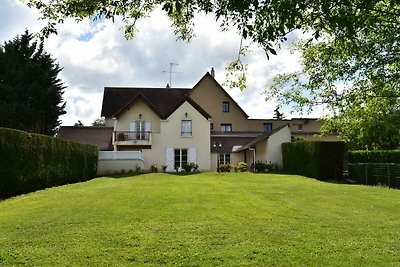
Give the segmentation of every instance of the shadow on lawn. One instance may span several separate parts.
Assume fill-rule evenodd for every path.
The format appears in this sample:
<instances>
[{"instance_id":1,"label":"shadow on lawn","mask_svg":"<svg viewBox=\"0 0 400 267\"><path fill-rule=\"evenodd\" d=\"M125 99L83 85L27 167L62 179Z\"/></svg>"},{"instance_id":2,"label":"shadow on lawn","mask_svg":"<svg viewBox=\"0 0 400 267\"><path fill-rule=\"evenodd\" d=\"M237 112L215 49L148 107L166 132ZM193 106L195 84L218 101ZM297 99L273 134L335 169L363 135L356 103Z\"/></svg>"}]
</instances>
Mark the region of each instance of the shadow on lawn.
<instances>
[{"instance_id":1,"label":"shadow on lawn","mask_svg":"<svg viewBox=\"0 0 400 267\"><path fill-rule=\"evenodd\" d=\"M147 172L129 172L131 173L118 174L106 175L100 176L98 177L115 178L113 179L126 178L131 177L144 175L147 174L156 174L154 175L161 174L165 174L177 176L190 176L200 174L200 172L161 172L157 173Z\"/></svg>"}]
</instances>

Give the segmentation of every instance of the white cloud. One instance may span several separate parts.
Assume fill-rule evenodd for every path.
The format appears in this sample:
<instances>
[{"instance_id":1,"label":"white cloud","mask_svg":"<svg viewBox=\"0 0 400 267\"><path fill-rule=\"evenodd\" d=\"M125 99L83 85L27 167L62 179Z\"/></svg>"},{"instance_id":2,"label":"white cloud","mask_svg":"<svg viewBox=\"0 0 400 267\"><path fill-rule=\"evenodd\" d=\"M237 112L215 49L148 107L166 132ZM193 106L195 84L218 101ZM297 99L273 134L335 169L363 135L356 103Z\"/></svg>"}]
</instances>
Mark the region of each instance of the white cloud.
<instances>
[{"instance_id":1,"label":"white cloud","mask_svg":"<svg viewBox=\"0 0 400 267\"><path fill-rule=\"evenodd\" d=\"M45 43L45 49L55 57L63 69L60 76L68 87L64 95L67 105L67 114L61 117L64 125L71 125L80 119L87 126L100 116L103 88L107 86L133 86L164 87L169 81L169 74L162 71L168 71L170 62L179 63L174 68L175 73L171 76L173 87L192 87L213 66L216 71L216 79L222 84L225 78L225 67L227 62L236 58L241 40L235 31L221 32L219 25L213 17L202 14L196 15L195 28L196 37L188 44L177 40L169 20L160 10L155 10L149 18L138 22L139 31L133 40L125 41L121 22L98 21L94 22L85 20L80 23L70 20L58 27L59 34L50 37ZM265 102L262 92L265 86L275 74L284 71L290 71L299 67L298 55L292 55L285 49L268 61L263 50L258 49L244 59L249 65L248 88L244 91L227 89L228 93L237 101L251 118L272 117L276 102ZM44 24L37 20L39 13L19 4L18 0L2 0L2 9L0 9L0 23L8 27L0 27L0 40L8 40L28 29L32 32L38 32Z\"/></svg>"}]
</instances>

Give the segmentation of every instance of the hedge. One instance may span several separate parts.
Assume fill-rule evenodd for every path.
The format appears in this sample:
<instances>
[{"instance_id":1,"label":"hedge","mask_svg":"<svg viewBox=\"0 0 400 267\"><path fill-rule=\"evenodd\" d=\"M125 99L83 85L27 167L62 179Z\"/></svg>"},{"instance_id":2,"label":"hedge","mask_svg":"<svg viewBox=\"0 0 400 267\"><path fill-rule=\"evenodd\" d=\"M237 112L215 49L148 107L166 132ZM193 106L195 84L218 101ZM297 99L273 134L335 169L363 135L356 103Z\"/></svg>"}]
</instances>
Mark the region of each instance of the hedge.
<instances>
[{"instance_id":1,"label":"hedge","mask_svg":"<svg viewBox=\"0 0 400 267\"><path fill-rule=\"evenodd\" d=\"M344 142L305 141L295 141L297 142L283 143L282 148L283 167L286 172L293 174L301 175L322 180L326 180L341 179L343 172Z\"/></svg>"},{"instance_id":2,"label":"hedge","mask_svg":"<svg viewBox=\"0 0 400 267\"><path fill-rule=\"evenodd\" d=\"M356 151L349 151L348 153L348 157L349 163L400 163L400 150L358 150Z\"/></svg>"},{"instance_id":3,"label":"hedge","mask_svg":"<svg viewBox=\"0 0 400 267\"><path fill-rule=\"evenodd\" d=\"M396 188L400 188L400 150L361 150L357 151L348 151L349 168L348 171L349 179L357 183L369 185L382 185Z\"/></svg>"},{"instance_id":4,"label":"hedge","mask_svg":"<svg viewBox=\"0 0 400 267\"><path fill-rule=\"evenodd\" d=\"M31 192L49 187L84 181L91 179L96 176L98 157L98 146L80 144L48 136L27 133L22 131L4 128L0 128L0 198Z\"/></svg>"}]
</instances>

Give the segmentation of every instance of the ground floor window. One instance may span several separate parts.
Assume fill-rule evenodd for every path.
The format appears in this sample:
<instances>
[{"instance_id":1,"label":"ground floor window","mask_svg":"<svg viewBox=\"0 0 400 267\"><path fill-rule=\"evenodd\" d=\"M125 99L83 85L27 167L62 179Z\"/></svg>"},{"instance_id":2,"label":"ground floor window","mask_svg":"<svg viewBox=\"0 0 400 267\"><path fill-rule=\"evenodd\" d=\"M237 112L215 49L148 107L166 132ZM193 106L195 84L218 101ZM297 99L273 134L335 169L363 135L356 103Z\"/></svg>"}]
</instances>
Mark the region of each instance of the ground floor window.
<instances>
[{"instance_id":1,"label":"ground floor window","mask_svg":"<svg viewBox=\"0 0 400 267\"><path fill-rule=\"evenodd\" d=\"M174 166L175 168L182 169L182 165L188 163L188 149L174 149Z\"/></svg>"},{"instance_id":2,"label":"ground floor window","mask_svg":"<svg viewBox=\"0 0 400 267\"><path fill-rule=\"evenodd\" d=\"M231 162L230 156L231 156L230 154L222 153L220 154L219 155L219 162L217 163L222 164L230 164Z\"/></svg>"}]
</instances>

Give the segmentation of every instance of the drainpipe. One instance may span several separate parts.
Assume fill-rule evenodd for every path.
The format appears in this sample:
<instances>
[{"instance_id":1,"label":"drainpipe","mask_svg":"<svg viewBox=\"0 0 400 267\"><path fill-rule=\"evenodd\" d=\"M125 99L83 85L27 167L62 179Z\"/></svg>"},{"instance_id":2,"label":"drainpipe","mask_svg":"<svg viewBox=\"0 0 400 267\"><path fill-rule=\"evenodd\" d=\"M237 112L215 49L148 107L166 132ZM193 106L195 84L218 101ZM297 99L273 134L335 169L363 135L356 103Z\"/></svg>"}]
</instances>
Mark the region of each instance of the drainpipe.
<instances>
[{"instance_id":1,"label":"drainpipe","mask_svg":"<svg viewBox=\"0 0 400 267\"><path fill-rule=\"evenodd\" d=\"M256 156L256 152L255 148L249 148L250 151L253 151L253 170L255 173L255 164Z\"/></svg>"},{"instance_id":2,"label":"drainpipe","mask_svg":"<svg viewBox=\"0 0 400 267\"><path fill-rule=\"evenodd\" d=\"M113 133L112 138L113 150L116 151L117 151L117 147L115 143L115 138L117 127L117 118L115 117L113 117Z\"/></svg>"}]
</instances>

